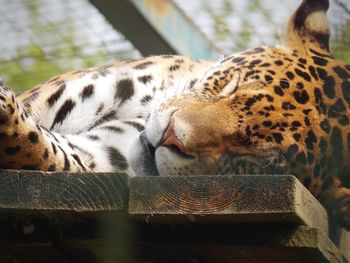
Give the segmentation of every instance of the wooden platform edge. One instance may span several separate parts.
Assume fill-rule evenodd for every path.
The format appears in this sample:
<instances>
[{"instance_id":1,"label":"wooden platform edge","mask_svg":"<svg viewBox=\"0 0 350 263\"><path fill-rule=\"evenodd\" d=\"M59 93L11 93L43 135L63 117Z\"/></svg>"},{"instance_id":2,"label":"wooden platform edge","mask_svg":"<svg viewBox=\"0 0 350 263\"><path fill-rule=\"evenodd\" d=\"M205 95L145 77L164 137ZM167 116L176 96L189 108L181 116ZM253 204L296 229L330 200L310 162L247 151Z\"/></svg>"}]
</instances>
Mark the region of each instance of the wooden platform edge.
<instances>
[{"instance_id":1,"label":"wooden platform edge","mask_svg":"<svg viewBox=\"0 0 350 263\"><path fill-rule=\"evenodd\" d=\"M67 240L69 246L79 249L89 248L92 251L103 246L114 250L116 255L122 253L125 258L140 259L135 262L175 262L174 258L179 259L180 262L192 262L191 259L195 262L236 262L238 256L242 257L239 262L276 262L276 258L283 256L283 258L280 262L290 263L299 262L315 262L342 263L347 262L337 247L325 236L318 229L306 226L295 226L291 225L274 227L270 223L263 228L254 225L250 227L246 224L242 226L237 225L225 229L225 227L216 225L192 225L185 228L178 226L174 228L168 225L143 224L138 226L138 240L131 246L126 245L118 238L113 244L109 244L100 239L79 240L73 239ZM206 236L201 235L201 234L206 231ZM226 234L226 238L221 236ZM178 251L182 251L180 256ZM256 237L251 239L252 235ZM153 261L156 257L158 260ZM116 248L116 244L120 244Z\"/></svg>"},{"instance_id":2,"label":"wooden platform edge","mask_svg":"<svg viewBox=\"0 0 350 263\"><path fill-rule=\"evenodd\" d=\"M328 218L327 211L307 189L301 184L297 178L295 178L294 182L294 201L293 203L295 212L303 223L306 225L320 229L323 233L329 233Z\"/></svg>"},{"instance_id":3,"label":"wooden platform edge","mask_svg":"<svg viewBox=\"0 0 350 263\"><path fill-rule=\"evenodd\" d=\"M247 220L253 222L275 222L308 223L305 210L300 208L296 203L296 197L302 195L298 192L303 191L303 195L310 199L308 195L312 195L300 184L297 184L297 179L293 176L251 175L245 176L175 176L147 178L143 177L136 177L130 178L129 183L130 190L128 211L130 215L138 216L147 215L152 217L151 220L162 220L163 216L168 220L170 216L174 218L187 217L191 220L194 220L210 222L211 215L228 222L247 222ZM317 222L317 226L325 227L321 223ZM314 204L308 202L309 206ZM315 209L322 207L318 206Z\"/></svg>"},{"instance_id":4,"label":"wooden platform edge","mask_svg":"<svg viewBox=\"0 0 350 263\"><path fill-rule=\"evenodd\" d=\"M340 262L338 263L350 262L349 245L348 240L344 239L341 241L341 245L338 247L330 240L326 233L323 232L319 229L317 229L318 233L318 242L317 247L318 245L319 250L329 262ZM346 249L343 247L347 247Z\"/></svg>"},{"instance_id":5,"label":"wooden platform edge","mask_svg":"<svg viewBox=\"0 0 350 263\"><path fill-rule=\"evenodd\" d=\"M326 211L299 181L293 176L195 176L147 177L129 177L125 174L109 173L78 173L74 174L64 173L49 173L25 171L0 170L0 215L3 219L8 215L8 211L16 211L29 216L35 212L44 212L55 213L59 217L64 213L73 213L75 218L78 214L89 213L93 218L96 213L122 212L120 214L139 222L171 224L179 224L208 223L212 224L229 223L277 223L302 225L316 229L320 232L320 248L325 254L330 253L336 255L343 253L343 257L350 263L350 234L341 228L337 228L337 234L332 236L334 246L328 237L331 231ZM339 249L335 250L335 244Z\"/></svg>"},{"instance_id":6,"label":"wooden platform edge","mask_svg":"<svg viewBox=\"0 0 350 263\"><path fill-rule=\"evenodd\" d=\"M106 173L73 173L75 174L61 172L53 173L48 173L37 171L28 171L0 170L0 209L5 210L19 211L21 210L58 211L85 212L113 211L126 210L128 205L128 177L126 174Z\"/></svg>"},{"instance_id":7,"label":"wooden platform edge","mask_svg":"<svg viewBox=\"0 0 350 263\"><path fill-rule=\"evenodd\" d=\"M330 234L334 240L333 240L342 252L347 260L350 262L350 252L349 248L350 244L350 233L339 226L335 225L329 218L326 210L310 192L295 178L295 209L296 213L303 223L305 225L316 228L320 230L322 234L322 240L326 240ZM322 249L327 250L327 246ZM330 244L328 240L326 243Z\"/></svg>"}]
</instances>

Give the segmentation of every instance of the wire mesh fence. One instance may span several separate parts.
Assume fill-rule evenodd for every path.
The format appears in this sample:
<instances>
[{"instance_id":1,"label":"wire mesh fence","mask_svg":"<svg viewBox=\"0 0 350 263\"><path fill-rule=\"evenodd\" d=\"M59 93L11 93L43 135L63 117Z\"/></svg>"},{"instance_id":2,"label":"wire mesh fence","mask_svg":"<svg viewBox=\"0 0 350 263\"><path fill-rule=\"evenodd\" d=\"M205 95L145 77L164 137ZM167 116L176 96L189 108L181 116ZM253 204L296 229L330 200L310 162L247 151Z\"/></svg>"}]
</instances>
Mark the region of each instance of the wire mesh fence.
<instances>
[{"instance_id":1,"label":"wire mesh fence","mask_svg":"<svg viewBox=\"0 0 350 263\"><path fill-rule=\"evenodd\" d=\"M282 41L288 18L301 2L301 0L291 0L287 1L275 0L214 0L210 1L194 0L189 3L184 4L183 0L174 0L194 21L213 42L226 54L243 50L261 45L270 45ZM338 56L344 58L350 63L350 0L331 0L328 15L329 22L331 30L331 47L334 53Z\"/></svg>"},{"instance_id":2,"label":"wire mesh fence","mask_svg":"<svg viewBox=\"0 0 350 263\"><path fill-rule=\"evenodd\" d=\"M130 43L108 23L102 15L86 0L76 0L72 1L56 0L47 1L43 0L0 0L0 32L2 41L0 43L0 75L12 86L17 90L29 88L41 81L67 70L89 67L97 64L106 63L118 59L136 58L140 55Z\"/></svg>"}]
</instances>

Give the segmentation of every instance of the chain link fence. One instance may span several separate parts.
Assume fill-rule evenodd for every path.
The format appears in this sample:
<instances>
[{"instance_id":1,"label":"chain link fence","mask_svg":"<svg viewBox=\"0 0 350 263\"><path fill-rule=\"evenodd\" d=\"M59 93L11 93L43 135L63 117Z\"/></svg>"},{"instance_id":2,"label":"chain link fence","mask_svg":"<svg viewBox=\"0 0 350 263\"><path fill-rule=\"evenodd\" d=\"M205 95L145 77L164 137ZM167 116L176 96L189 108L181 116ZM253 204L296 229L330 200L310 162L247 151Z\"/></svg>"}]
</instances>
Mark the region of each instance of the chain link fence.
<instances>
[{"instance_id":1,"label":"chain link fence","mask_svg":"<svg viewBox=\"0 0 350 263\"><path fill-rule=\"evenodd\" d=\"M301 0L290 0L286 1L276 0L214 0L210 1L192 0L190 4L183 4L183 0L174 0L194 21L213 42L226 54L262 45L271 45L282 41L284 32L287 25L288 18L300 4ZM331 30L331 47L334 54L350 63L350 0L331 0L328 15L329 22Z\"/></svg>"},{"instance_id":2,"label":"chain link fence","mask_svg":"<svg viewBox=\"0 0 350 263\"><path fill-rule=\"evenodd\" d=\"M131 44L119 32L115 31L100 13L86 0L65 1L61 0L0 0L0 32L2 41L0 41L0 75L13 89L20 90L30 88L42 81L61 73L69 70L89 67L99 64L108 63L117 59L127 59L141 56Z\"/></svg>"}]
</instances>

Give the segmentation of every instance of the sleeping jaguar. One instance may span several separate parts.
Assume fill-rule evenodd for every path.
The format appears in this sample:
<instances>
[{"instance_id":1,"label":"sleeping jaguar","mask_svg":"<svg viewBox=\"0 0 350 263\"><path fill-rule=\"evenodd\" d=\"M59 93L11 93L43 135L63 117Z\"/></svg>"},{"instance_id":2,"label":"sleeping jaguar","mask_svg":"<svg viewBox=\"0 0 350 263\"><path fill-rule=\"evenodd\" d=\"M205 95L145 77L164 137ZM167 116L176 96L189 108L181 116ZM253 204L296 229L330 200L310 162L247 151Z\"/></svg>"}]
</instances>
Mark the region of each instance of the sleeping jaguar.
<instances>
[{"instance_id":1,"label":"sleeping jaguar","mask_svg":"<svg viewBox=\"0 0 350 263\"><path fill-rule=\"evenodd\" d=\"M227 57L218 62L199 60L181 56L167 55L152 57L131 61L124 61L105 66L72 72L56 77L17 97L2 82L0 88L0 168L79 172L100 172L123 171L133 175L189 175L212 174L294 174L329 210L345 227L350 228L350 66L332 57L329 51L329 35L326 14L329 4L327 0L304 0L289 21L284 44L260 47Z\"/></svg>"}]
</instances>

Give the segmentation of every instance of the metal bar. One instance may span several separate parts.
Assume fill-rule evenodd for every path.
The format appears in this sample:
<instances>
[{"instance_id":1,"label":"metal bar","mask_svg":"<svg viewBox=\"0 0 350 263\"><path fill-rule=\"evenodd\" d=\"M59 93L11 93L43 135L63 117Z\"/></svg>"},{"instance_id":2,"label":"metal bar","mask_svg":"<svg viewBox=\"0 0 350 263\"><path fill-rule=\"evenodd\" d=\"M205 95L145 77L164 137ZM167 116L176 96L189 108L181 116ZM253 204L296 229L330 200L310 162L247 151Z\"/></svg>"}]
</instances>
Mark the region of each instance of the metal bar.
<instances>
[{"instance_id":1,"label":"metal bar","mask_svg":"<svg viewBox=\"0 0 350 263\"><path fill-rule=\"evenodd\" d=\"M219 52L214 46L182 11L170 0L90 0L116 29L125 35L125 36L144 56L163 54L179 54L204 59L219 59Z\"/></svg>"},{"instance_id":2,"label":"metal bar","mask_svg":"<svg viewBox=\"0 0 350 263\"><path fill-rule=\"evenodd\" d=\"M219 55L219 51L214 46L184 12L171 0L130 0L137 9L145 18L150 24L165 40L177 53L198 58L213 59L218 59Z\"/></svg>"}]
</instances>

